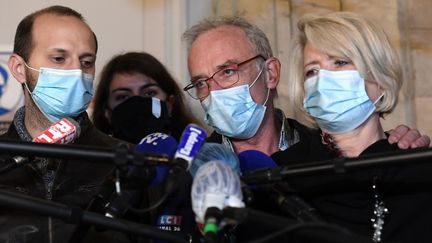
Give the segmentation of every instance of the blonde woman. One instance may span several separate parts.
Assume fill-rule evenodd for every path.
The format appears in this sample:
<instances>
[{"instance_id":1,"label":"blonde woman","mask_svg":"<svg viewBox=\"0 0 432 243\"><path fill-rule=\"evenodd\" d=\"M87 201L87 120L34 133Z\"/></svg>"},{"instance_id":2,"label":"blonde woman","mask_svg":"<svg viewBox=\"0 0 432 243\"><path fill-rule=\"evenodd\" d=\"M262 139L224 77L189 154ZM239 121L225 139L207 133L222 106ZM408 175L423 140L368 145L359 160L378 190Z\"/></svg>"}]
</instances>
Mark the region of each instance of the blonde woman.
<instances>
[{"instance_id":1,"label":"blonde woman","mask_svg":"<svg viewBox=\"0 0 432 243\"><path fill-rule=\"evenodd\" d=\"M304 17L298 22L299 34L293 42L290 55L289 86L291 102L302 116L320 128L322 142L333 155L339 157L355 157L378 152L397 150L396 146L389 144L379 119L394 109L402 83L402 71L398 56L383 30L357 14L345 12L333 12L325 15ZM395 240L399 242L430 242L432 238L428 231L428 220L432 215L431 203L432 199L430 176L432 172L432 166L425 165L421 166L414 165L409 167L389 168L380 168L350 173L320 181L324 190L307 190L304 196L310 200L327 220L345 226L358 233L370 236L375 243L381 240Z\"/></svg>"}]
</instances>

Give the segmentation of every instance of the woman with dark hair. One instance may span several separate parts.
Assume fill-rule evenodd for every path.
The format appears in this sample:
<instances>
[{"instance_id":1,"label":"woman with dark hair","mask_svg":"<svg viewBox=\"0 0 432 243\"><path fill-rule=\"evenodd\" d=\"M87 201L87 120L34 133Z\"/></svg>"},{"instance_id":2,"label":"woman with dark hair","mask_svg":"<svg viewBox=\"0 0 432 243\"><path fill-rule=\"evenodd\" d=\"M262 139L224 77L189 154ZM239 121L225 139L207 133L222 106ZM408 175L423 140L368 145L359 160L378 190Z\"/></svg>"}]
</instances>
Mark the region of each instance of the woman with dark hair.
<instances>
[{"instance_id":1,"label":"woman with dark hair","mask_svg":"<svg viewBox=\"0 0 432 243\"><path fill-rule=\"evenodd\" d=\"M163 132L171 135L178 140L187 124L192 123L199 124L198 120L186 109L184 98L181 90L173 78L164 66L154 57L148 53L140 52L130 52L115 56L103 68L94 98L94 107L92 119L96 127L102 131L129 142L138 143L142 138L151 133L156 132Z\"/></svg>"},{"instance_id":2,"label":"woman with dark hair","mask_svg":"<svg viewBox=\"0 0 432 243\"><path fill-rule=\"evenodd\" d=\"M127 52L113 57L103 68L98 85L95 92L92 119L96 127L103 132L131 143L138 144L141 139L152 133L159 132L169 134L178 141L187 125L191 123L201 124L186 108L182 92L173 78L164 66L152 55L142 52ZM177 190L168 197L158 208L141 218L146 224L150 223L164 230L181 232L195 238L197 234L190 198L190 191L192 178L188 173L179 177ZM134 207L146 208L150 205L154 205L163 195L163 184L149 187L145 187L139 192L143 199L143 202L134 202ZM164 174L167 168L159 168L157 173ZM124 217L136 219L135 215L127 215Z\"/></svg>"}]
</instances>

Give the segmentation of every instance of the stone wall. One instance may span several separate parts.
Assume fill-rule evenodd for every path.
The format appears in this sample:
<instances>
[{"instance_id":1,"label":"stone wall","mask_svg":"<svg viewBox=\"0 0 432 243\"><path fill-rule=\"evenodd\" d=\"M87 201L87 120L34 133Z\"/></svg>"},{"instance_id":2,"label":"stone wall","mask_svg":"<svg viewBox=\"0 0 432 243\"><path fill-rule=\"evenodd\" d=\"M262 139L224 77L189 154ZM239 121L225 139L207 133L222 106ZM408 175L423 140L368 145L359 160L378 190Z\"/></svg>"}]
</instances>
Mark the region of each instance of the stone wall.
<instances>
[{"instance_id":1,"label":"stone wall","mask_svg":"<svg viewBox=\"0 0 432 243\"><path fill-rule=\"evenodd\" d=\"M295 30L297 20L304 14L319 13L330 11L350 11L359 13L383 26L392 42L399 52L404 69L404 85L400 95L400 100L394 112L386 117L383 122L386 129L392 128L399 124L406 124L414 128L418 128L423 134L432 135L432 105L428 105L432 100L432 84L431 80L432 60L432 14L432 1L428 0L309 0L213 0L214 15L227 15L240 14L263 29L269 37L276 56L282 60L282 78L278 89L279 97L276 104L293 117L287 97L287 80L286 67L289 56L287 55L290 38Z\"/></svg>"}]
</instances>

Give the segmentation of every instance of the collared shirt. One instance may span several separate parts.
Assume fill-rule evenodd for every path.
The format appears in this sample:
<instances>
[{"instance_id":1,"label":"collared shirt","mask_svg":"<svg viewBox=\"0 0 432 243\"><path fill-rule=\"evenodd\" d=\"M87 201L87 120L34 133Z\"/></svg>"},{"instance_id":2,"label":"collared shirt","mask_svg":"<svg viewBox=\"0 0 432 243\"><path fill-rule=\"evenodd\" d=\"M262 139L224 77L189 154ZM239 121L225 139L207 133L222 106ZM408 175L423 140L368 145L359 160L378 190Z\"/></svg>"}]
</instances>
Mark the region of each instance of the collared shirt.
<instances>
[{"instance_id":1,"label":"collared shirt","mask_svg":"<svg viewBox=\"0 0 432 243\"><path fill-rule=\"evenodd\" d=\"M275 109L275 112L276 120L281 124L281 128L278 147L279 151L284 151L293 145L299 142L300 138L298 132L290 126L286 120L287 120L285 115L283 111L279 109ZM232 143L229 138L223 135L222 136L222 144L228 147L229 148L234 152L235 152Z\"/></svg>"}]
</instances>

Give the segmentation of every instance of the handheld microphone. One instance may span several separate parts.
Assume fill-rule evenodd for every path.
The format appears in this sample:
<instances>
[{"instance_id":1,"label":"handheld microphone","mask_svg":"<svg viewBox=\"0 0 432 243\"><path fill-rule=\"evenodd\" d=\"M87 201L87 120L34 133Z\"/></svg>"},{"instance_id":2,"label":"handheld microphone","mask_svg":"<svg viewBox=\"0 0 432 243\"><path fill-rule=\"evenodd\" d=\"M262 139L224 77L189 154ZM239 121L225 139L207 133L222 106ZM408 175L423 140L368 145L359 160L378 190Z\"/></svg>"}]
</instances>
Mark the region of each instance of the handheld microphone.
<instances>
[{"instance_id":1,"label":"handheld microphone","mask_svg":"<svg viewBox=\"0 0 432 243\"><path fill-rule=\"evenodd\" d=\"M154 168L150 168L147 166L129 166L126 174L124 177L126 180L127 189L122 191L121 196L117 195L105 206L106 216L111 217L121 217L126 213L127 209L125 202L131 205L136 205L141 201L142 195L141 187L149 183L150 187L161 184L166 176L168 169L167 165L161 164ZM135 152L139 153L143 153L160 156L165 156L172 160L177 149L177 142L172 136L162 133L152 133L143 138L135 147Z\"/></svg>"},{"instance_id":2,"label":"handheld microphone","mask_svg":"<svg viewBox=\"0 0 432 243\"><path fill-rule=\"evenodd\" d=\"M76 121L70 118L63 118L58 121L54 123L47 129L40 134L40 135L33 139L33 142L39 143L58 144L67 144L72 142L79 136L80 132L80 127ZM0 174L5 173L18 167L23 165L29 161L28 157L18 156L13 157L8 159L3 162L4 164L0 169Z\"/></svg>"},{"instance_id":3,"label":"handheld microphone","mask_svg":"<svg viewBox=\"0 0 432 243\"><path fill-rule=\"evenodd\" d=\"M179 145L177 150L174 156L173 162L173 166L169 169L165 183L165 194L171 193L175 188L176 184L178 184L178 179L181 174L188 170L191 164L193 159L196 155L202 144L206 138L207 134L205 130L193 124L189 124L185 129L181 137Z\"/></svg>"},{"instance_id":4,"label":"handheld microphone","mask_svg":"<svg viewBox=\"0 0 432 243\"><path fill-rule=\"evenodd\" d=\"M286 183L282 182L270 185L263 185L255 189L259 190L260 189L269 192L271 199L276 202L279 207L286 213L299 220L304 222L319 221L324 221L319 215L315 208L314 208L297 195L295 191ZM264 169L269 169L277 167L277 164L268 156L260 151L252 150L247 150L239 153L240 166L244 174L253 171Z\"/></svg>"},{"instance_id":5,"label":"handheld microphone","mask_svg":"<svg viewBox=\"0 0 432 243\"><path fill-rule=\"evenodd\" d=\"M66 117L61 119L50 126L47 130L43 131L40 135L36 137L33 141L38 143L61 144L68 144L73 142L80 134L81 130L77 122L70 118Z\"/></svg>"}]
</instances>

